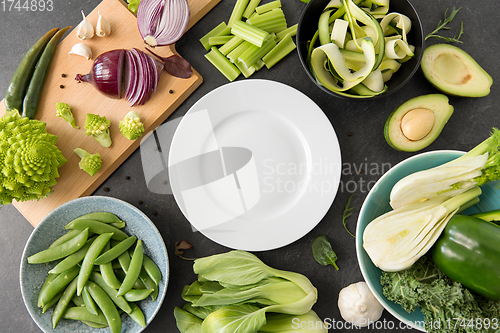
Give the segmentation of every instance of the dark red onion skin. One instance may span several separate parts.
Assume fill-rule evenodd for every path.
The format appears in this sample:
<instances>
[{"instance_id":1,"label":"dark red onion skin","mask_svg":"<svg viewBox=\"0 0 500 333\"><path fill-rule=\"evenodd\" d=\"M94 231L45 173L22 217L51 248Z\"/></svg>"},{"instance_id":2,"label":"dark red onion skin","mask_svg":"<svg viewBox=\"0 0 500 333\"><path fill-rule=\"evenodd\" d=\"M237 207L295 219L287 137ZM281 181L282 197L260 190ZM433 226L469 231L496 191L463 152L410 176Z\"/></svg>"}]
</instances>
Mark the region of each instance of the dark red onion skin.
<instances>
[{"instance_id":1,"label":"dark red onion skin","mask_svg":"<svg viewBox=\"0 0 500 333\"><path fill-rule=\"evenodd\" d=\"M122 87L122 78L125 50L121 49L108 51L99 55L94 61L91 70L88 74L84 75L77 74L76 80L80 82L82 81L90 83L100 92L111 98L119 99L123 96Z\"/></svg>"}]
</instances>

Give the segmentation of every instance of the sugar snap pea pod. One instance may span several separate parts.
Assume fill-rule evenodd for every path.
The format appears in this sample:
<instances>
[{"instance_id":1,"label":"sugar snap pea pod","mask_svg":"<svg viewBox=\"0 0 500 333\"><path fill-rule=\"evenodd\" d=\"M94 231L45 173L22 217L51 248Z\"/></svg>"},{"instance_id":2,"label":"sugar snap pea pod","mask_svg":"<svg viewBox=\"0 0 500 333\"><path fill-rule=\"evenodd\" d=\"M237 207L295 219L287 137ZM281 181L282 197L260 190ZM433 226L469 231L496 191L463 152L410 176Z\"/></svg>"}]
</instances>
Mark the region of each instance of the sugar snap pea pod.
<instances>
[{"instance_id":1,"label":"sugar snap pea pod","mask_svg":"<svg viewBox=\"0 0 500 333\"><path fill-rule=\"evenodd\" d=\"M113 302L104 290L94 282L90 281L88 283L88 290L92 297L95 301L106 318L108 324L112 333L120 333L122 325L119 313Z\"/></svg>"},{"instance_id":2,"label":"sugar snap pea pod","mask_svg":"<svg viewBox=\"0 0 500 333\"><path fill-rule=\"evenodd\" d=\"M25 93L29 84L29 81L33 74L36 65L47 44L54 35L60 28L54 28L41 37L27 52L19 64L9 84L4 101L7 110L16 109L20 111L22 110L22 105Z\"/></svg>"},{"instance_id":3,"label":"sugar snap pea pod","mask_svg":"<svg viewBox=\"0 0 500 333\"><path fill-rule=\"evenodd\" d=\"M81 322L93 328L104 328L108 327L107 323L105 324L99 324L88 321L81 320Z\"/></svg>"},{"instance_id":4,"label":"sugar snap pea pod","mask_svg":"<svg viewBox=\"0 0 500 333\"><path fill-rule=\"evenodd\" d=\"M113 302L122 310L127 313L130 313L132 310L130 305L125 299L123 296L117 296L117 290L113 288L108 285L107 284L103 278L99 273L92 273L90 279L102 288L108 295Z\"/></svg>"},{"instance_id":5,"label":"sugar snap pea pod","mask_svg":"<svg viewBox=\"0 0 500 333\"><path fill-rule=\"evenodd\" d=\"M42 313L44 313L54 306L59 300L63 293L64 292L60 292L49 301L42 309Z\"/></svg>"},{"instance_id":6,"label":"sugar snap pea pod","mask_svg":"<svg viewBox=\"0 0 500 333\"><path fill-rule=\"evenodd\" d=\"M140 308L135 303L131 303L132 312L128 315L138 324L143 327L146 327L146 323L144 314Z\"/></svg>"},{"instance_id":7,"label":"sugar snap pea pod","mask_svg":"<svg viewBox=\"0 0 500 333\"><path fill-rule=\"evenodd\" d=\"M87 240L88 236L88 228L86 228L73 238L59 245L44 250L34 254L27 258L28 263L34 264L41 263L45 263L63 258L77 251L84 246Z\"/></svg>"},{"instance_id":8,"label":"sugar snap pea pod","mask_svg":"<svg viewBox=\"0 0 500 333\"><path fill-rule=\"evenodd\" d=\"M99 265L100 271L101 274L106 283L111 287L115 289L119 289L121 285L121 283L117 278L114 272L112 263L110 262L103 264ZM104 247L103 252L104 253L109 250L109 243ZM94 263L95 265L95 260Z\"/></svg>"},{"instance_id":9,"label":"sugar snap pea pod","mask_svg":"<svg viewBox=\"0 0 500 333\"><path fill-rule=\"evenodd\" d=\"M76 295L76 292L72 299L72 301L75 305L79 307L83 307L85 306L83 300L82 296Z\"/></svg>"},{"instance_id":10,"label":"sugar snap pea pod","mask_svg":"<svg viewBox=\"0 0 500 333\"><path fill-rule=\"evenodd\" d=\"M99 256L93 263L99 265L104 264L110 262L114 259L119 257L122 253L130 248L134 243L137 239L137 237L135 236L130 236Z\"/></svg>"},{"instance_id":11,"label":"sugar snap pea pod","mask_svg":"<svg viewBox=\"0 0 500 333\"><path fill-rule=\"evenodd\" d=\"M118 261L122 269L125 273L127 273L129 268L131 259L129 254L128 251L123 252L118 258Z\"/></svg>"},{"instance_id":12,"label":"sugar snap pea pod","mask_svg":"<svg viewBox=\"0 0 500 333\"><path fill-rule=\"evenodd\" d=\"M112 268L115 270L121 270L121 266L118 261L119 260L114 260L110 263L112 264Z\"/></svg>"},{"instance_id":13,"label":"sugar snap pea pod","mask_svg":"<svg viewBox=\"0 0 500 333\"><path fill-rule=\"evenodd\" d=\"M127 224L123 221L119 222L108 223L110 224L110 225L115 227L119 229L121 229L125 227L126 225Z\"/></svg>"},{"instance_id":14,"label":"sugar snap pea pod","mask_svg":"<svg viewBox=\"0 0 500 333\"><path fill-rule=\"evenodd\" d=\"M49 274L44 282L44 283L41 288L37 302L37 306L39 307L43 307L41 299L41 295L43 294L45 290L50 284L58 275L59 274L50 274L49 272Z\"/></svg>"},{"instance_id":15,"label":"sugar snap pea pod","mask_svg":"<svg viewBox=\"0 0 500 333\"><path fill-rule=\"evenodd\" d=\"M105 315L99 310L98 315L91 314L88 310L83 307L71 307L67 308L63 315L64 320L65 319L83 321L95 323L102 325L108 325Z\"/></svg>"},{"instance_id":16,"label":"sugar snap pea pod","mask_svg":"<svg viewBox=\"0 0 500 333\"><path fill-rule=\"evenodd\" d=\"M144 269L154 282L158 285L161 281L162 275L160 270L153 260L151 259L146 255L144 255L143 264Z\"/></svg>"},{"instance_id":17,"label":"sugar snap pea pod","mask_svg":"<svg viewBox=\"0 0 500 333\"><path fill-rule=\"evenodd\" d=\"M131 260L129 268L123 281L118 292L118 297L123 295L132 288L135 282L138 278L142 268L143 260L143 248L142 241L138 240L134 251Z\"/></svg>"},{"instance_id":18,"label":"sugar snap pea pod","mask_svg":"<svg viewBox=\"0 0 500 333\"><path fill-rule=\"evenodd\" d=\"M101 252L104 247L109 240L112 236L112 233L105 233L98 236L91 245L86 254L84 258L80 269L80 273L78 277L77 291L77 295L81 295L81 293L92 271L93 267L93 262Z\"/></svg>"},{"instance_id":19,"label":"sugar snap pea pod","mask_svg":"<svg viewBox=\"0 0 500 333\"><path fill-rule=\"evenodd\" d=\"M92 314L97 315L98 313L98 308L94 301L90 295L86 286L85 286L83 290L82 291L82 296L81 294L84 303L84 307Z\"/></svg>"},{"instance_id":20,"label":"sugar snap pea pod","mask_svg":"<svg viewBox=\"0 0 500 333\"><path fill-rule=\"evenodd\" d=\"M96 234L112 233L114 234L112 238L121 241L129 237L125 232L106 223L88 219L77 219L68 223L65 227L67 229L77 229L82 230L89 227L89 231Z\"/></svg>"},{"instance_id":21,"label":"sugar snap pea pod","mask_svg":"<svg viewBox=\"0 0 500 333\"><path fill-rule=\"evenodd\" d=\"M140 278L135 281L133 288L136 289L147 289L143 283L142 282ZM126 273L121 269L115 271L115 274L119 280L123 281L123 280L125 277Z\"/></svg>"},{"instance_id":22,"label":"sugar snap pea pod","mask_svg":"<svg viewBox=\"0 0 500 333\"><path fill-rule=\"evenodd\" d=\"M106 212L93 212L95 213L91 213L83 215L75 219L88 219L95 220L101 222L108 223L123 222L119 217L112 213Z\"/></svg>"},{"instance_id":23,"label":"sugar snap pea pod","mask_svg":"<svg viewBox=\"0 0 500 333\"><path fill-rule=\"evenodd\" d=\"M77 280L76 276L68 285L62 294L53 312L52 321L53 329L55 329L64 312L65 312L70 302L76 293Z\"/></svg>"},{"instance_id":24,"label":"sugar snap pea pod","mask_svg":"<svg viewBox=\"0 0 500 333\"><path fill-rule=\"evenodd\" d=\"M142 269L140 274L139 277L146 289L153 289L153 291L150 295L152 299L152 301L155 301L158 295L159 291L158 285L151 279L144 269Z\"/></svg>"},{"instance_id":25,"label":"sugar snap pea pod","mask_svg":"<svg viewBox=\"0 0 500 333\"><path fill-rule=\"evenodd\" d=\"M126 293L122 296L129 302L137 302L142 300L148 297L154 290L155 289L131 289Z\"/></svg>"},{"instance_id":26,"label":"sugar snap pea pod","mask_svg":"<svg viewBox=\"0 0 500 333\"><path fill-rule=\"evenodd\" d=\"M83 260L90 246L96 237L94 236L89 239L85 242L84 246L77 251L63 259L50 270L48 274L58 274L76 265Z\"/></svg>"},{"instance_id":27,"label":"sugar snap pea pod","mask_svg":"<svg viewBox=\"0 0 500 333\"><path fill-rule=\"evenodd\" d=\"M39 296L41 307L45 306L52 298L60 292L77 276L79 272L79 268L76 266L62 273L57 275L57 276L45 289L41 291Z\"/></svg>"},{"instance_id":28,"label":"sugar snap pea pod","mask_svg":"<svg viewBox=\"0 0 500 333\"><path fill-rule=\"evenodd\" d=\"M22 116L30 119L34 119L43 86L46 76L54 55L57 45L64 34L71 27L67 27L60 30L50 39L38 61L25 94L23 102L23 109Z\"/></svg>"},{"instance_id":29,"label":"sugar snap pea pod","mask_svg":"<svg viewBox=\"0 0 500 333\"><path fill-rule=\"evenodd\" d=\"M76 230L71 230L66 233L62 236L55 240L49 247L50 248L61 244L65 242L79 234L81 231L82 230L78 230L74 229Z\"/></svg>"}]
</instances>

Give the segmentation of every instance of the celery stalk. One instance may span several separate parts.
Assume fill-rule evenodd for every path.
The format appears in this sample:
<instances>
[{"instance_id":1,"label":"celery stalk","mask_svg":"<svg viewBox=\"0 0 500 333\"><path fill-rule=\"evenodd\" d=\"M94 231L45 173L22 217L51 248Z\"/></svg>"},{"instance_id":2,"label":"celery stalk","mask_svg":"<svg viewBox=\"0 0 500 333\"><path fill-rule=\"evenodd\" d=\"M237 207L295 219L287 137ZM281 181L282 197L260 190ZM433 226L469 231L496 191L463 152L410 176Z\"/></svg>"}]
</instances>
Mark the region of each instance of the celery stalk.
<instances>
[{"instance_id":1,"label":"celery stalk","mask_svg":"<svg viewBox=\"0 0 500 333\"><path fill-rule=\"evenodd\" d=\"M216 47L212 47L210 52L204 56L229 80L234 81L238 77L241 72L237 67L233 64L221 53L219 51Z\"/></svg>"},{"instance_id":2,"label":"celery stalk","mask_svg":"<svg viewBox=\"0 0 500 333\"><path fill-rule=\"evenodd\" d=\"M234 37L229 35L227 36L218 36L210 37L209 39L209 43L211 46L220 45L226 44L228 42Z\"/></svg>"},{"instance_id":3,"label":"celery stalk","mask_svg":"<svg viewBox=\"0 0 500 333\"><path fill-rule=\"evenodd\" d=\"M259 47L261 47L265 40L269 38L269 33L265 31L240 20L234 22L231 29L231 33Z\"/></svg>"},{"instance_id":4,"label":"celery stalk","mask_svg":"<svg viewBox=\"0 0 500 333\"><path fill-rule=\"evenodd\" d=\"M203 46L204 46L207 51L210 50L211 46L209 43L209 39L210 37L221 36L229 35L230 33L230 28L228 27L224 21L217 26L205 35L199 40Z\"/></svg>"},{"instance_id":5,"label":"celery stalk","mask_svg":"<svg viewBox=\"0 0 500 333\"><path fill-rule=\"evenodd\" d=\"M227 55L242 43L245 41L241 38L236 36L233 36L233 38L225 44L220 47L219 50L223 55Z\"/></svg>"},{"instance_id":6,"label":"celery stalk","mask_svg":"<svg viewBox=\"0 0 500 333\"><path fill-rule=\"evenodd\" d=\"M247 20L248 23L252 25L270 33L276 33L281 31L287 28L287 24L286 19L283 10L279 8L270 11L263 14L258 14L254 16Z\"/></svg>"},{"instance_id":7,"label":"celery stalk","mask_svg":"<svg viewBox=\"0 0 500 333\"><path fill-rule=\"evenodd\" d=\"M244 12L249 2L249 0L236 0L236 3L234 7L227 25L228 27L232 28L233 25L235 21L241 20L243 16L243 12Z\"/></svg>"},{"instance_id":8,"label":"celery stalk","mask_svg":"<svg viewBox=\"0 0 500 333\"><path fill-rule=\"evenodd\" d=\"M269 69L275 65L279 61L287 55L296 48L296 46L290 34L288 34L269 52L262 58L267 68Z\"/></svg>"},{"instance_id":9,"label":"celery stalk","mask_svg":"<svg viewBox=\"0 0 500 333\"><path fill-rule=\"evenodd\" d=\"M241 72L244 76L246 78L247 78L254 74L256 70L257 69L253 66L251 66L248 68L242 63L240 61L236 61L234 64Z\"/></svg>"},{"instance_id":10,"label":"celery stalk","mask_svg":"<svg viewBox=\"0 0 500 333\"><path fill-rule=\"evenodd\" d=\"M253 65L256 61L260 59L276 46L275 38L271 38L264 42L264 44L259 48L254 45L249 46L237 59L241 62L248 68Z\"/></svg>"},{"instance_id":11,"label":"celery stalk","mask_svg":"<svg viewBox=\"0 0 500 333\"><path fill-rule=\"evenodd\" d=\"M255 8L255 11L259 14L265 13L277 8L282 8L280 0L276 0L271 2L261 5Z\"/></svg>"},{"instance_id":12,"label":"celery stalk","mask_svg":"<svg viewBox=\"0 0 500 333\"><path fill-rule=\"evenodd\" d=\"M255 8L260 4L261 0L250 0L250 1L245 10L243 14L243 17L248 19L249 18L255 13Z\"/></svg>"},{"instance_id":13,"label":"celery stalk","mask_svg":"<svg viewBox=\"0 0 500 333\"><path fill-rule=\"evenodd\" d=\"M233 63L235 63L238 59L241 54L245 52L248 48L252 46L256 47L256 46L246 41L244 41L241 44L228 54L225 56Z\"/></svg>"},{"instance_id":14,"label":"celery stalk","mask_svg":"<svg viewBox=\"0 0 500 333\"><path fill-rule=\"evenodd\" d=\"M286 29L281 31L276 34L277 36L278 41L282 40L286 35L290 34L292 36L290 37L296 36L298 25L299 24L296 24Z\"/></svg>"}]
</instances>

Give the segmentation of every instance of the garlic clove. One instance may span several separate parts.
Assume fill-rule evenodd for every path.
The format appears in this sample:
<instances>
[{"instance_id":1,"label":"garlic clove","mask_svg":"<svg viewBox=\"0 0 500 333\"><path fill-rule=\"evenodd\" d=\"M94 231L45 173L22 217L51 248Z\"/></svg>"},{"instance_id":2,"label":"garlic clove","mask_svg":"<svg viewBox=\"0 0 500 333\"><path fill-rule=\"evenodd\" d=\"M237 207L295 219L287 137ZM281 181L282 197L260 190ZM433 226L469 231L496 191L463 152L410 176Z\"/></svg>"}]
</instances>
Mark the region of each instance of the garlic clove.
<instances>
[{"instance_id":1,"label":"garlic clove","mask_svg":"<svg viewBox=\"0 0 500 333\"><path fill-rule=\"evenodd\" d=\"M81 11L82 13L83 19L78 26L77 33L77 38L81 40L91 39L94 35L94 29L92 25L86 18L84 14L83 10Z\"/></svg>"},{"instance_id":2,"label":"garlic clove","mask_svg":"<svg viewBox=\"0 0 500 333\"><path fill-rule=\"evenodd\" d=\"M92 52L90 48L91 47L89 47L83 43L78 43L74 45L69 53L70 55L75 54L73 55L78 55L84 57L88 60L92 58Z\"/></svg>"},{"instance_id":3,"label":"garlic clove","mask_svg":"<svg viewBox=\"0 0 500 333\"><path fill-rule=\"evenodd\" d=\"M98 16L99 15L96 27L96 35L100 37L104 37L110 34L111 32L111 26L109 22L98 12Z\"/></svg>"}]
</instances>

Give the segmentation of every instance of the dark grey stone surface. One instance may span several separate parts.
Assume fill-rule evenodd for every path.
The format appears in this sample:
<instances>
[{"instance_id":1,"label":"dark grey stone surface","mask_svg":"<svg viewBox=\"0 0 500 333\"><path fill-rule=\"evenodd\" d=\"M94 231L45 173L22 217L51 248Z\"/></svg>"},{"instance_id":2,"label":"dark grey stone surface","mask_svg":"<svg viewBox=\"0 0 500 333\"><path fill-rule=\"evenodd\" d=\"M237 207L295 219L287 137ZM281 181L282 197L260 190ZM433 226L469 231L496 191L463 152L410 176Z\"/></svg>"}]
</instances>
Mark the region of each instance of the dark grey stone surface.
<instances>
[{"instance_id":1,"label":"dark grey stone surface","mask_svg":"<svg viewBox=\"0 0 500 333\"><path fill-rule=\"evenodd\" d=\"M371 102L350 102L332 97L320 91L309 81L300 64L297 54L293 53L270 70L262 70L253 77L274 80L285 83L305 93L323 109L337 132L345 165L341 188L330 210L318 226L300 240L280 249L257 253L262 260L271 266L306 274L318 289L320 298L314 308L322 318L341 319L337 304L338 293L343 287L363 279L356 258L355 241L342 227L342 214L344 206L353 191L357 193L352 202L354 209L348 224L353 231L359 210L367 193L367 184L380 178L382 165L393 165L414 154L395 151L386 144L383 134L383 126L390 112L407 99L420 95L438 92L425 79L420 70L404 88L390 97ZM116 197L135 205L151 218L163 235L171 260L171 277L166 299L160 312L145 332L177 332L173 315L173 308L184 304L180 296L182 287L195 279L191 263L173 256L174 242L185 239L196 246L188 256L197 257L224 252L228 249L214 243L199 233L193 233L171 195L160 195L149 192L145 183L139 150L136 150L104 183L94 194ZM462 7L448 35L458 32L460 20L464 22L465 30L460 47L471 54L496 82L500 76L500 69L498 65L500 26L496 23L500 5L497 1L478 0L473 2L462 0L412 0L414 5L420 14L426 34L433 30L447 8ZM0 93L5 92L11 77L24 53L44 32L55 26L77 25L81 19L80 9L88 13L98 4L98 0L76 1L54 1L52 12L31 12L8 10L10 0L0 0ZM0 211L0 332L39 332L24 306L19 287L19 263L24 245L33 228L13 206L4 206ZM437 140L423 151L446 149L468 150L487 137L492 126L499 126L498 106L500 99L498 85L495 81L490 95L481 99L451 97L450 102L455 108L455 112ZM204 78L204 82L178 109L171 117L181 117L199 98L228 81L204 59L205 52L197 40L220 22L229 18L235 0L223 0L177 43L177 49ZM311 241L321 233L328 237L338 255L340 271L318 265L311 254ZM305 6L300 0L283 0L283 7L289 24L295 24ZM384 312L383 319L399 324L390 314ZM389 329L373 330L380 332L395 331ZM428 40L426 46L438 41Z\"/></svg>"}]
</instances>

